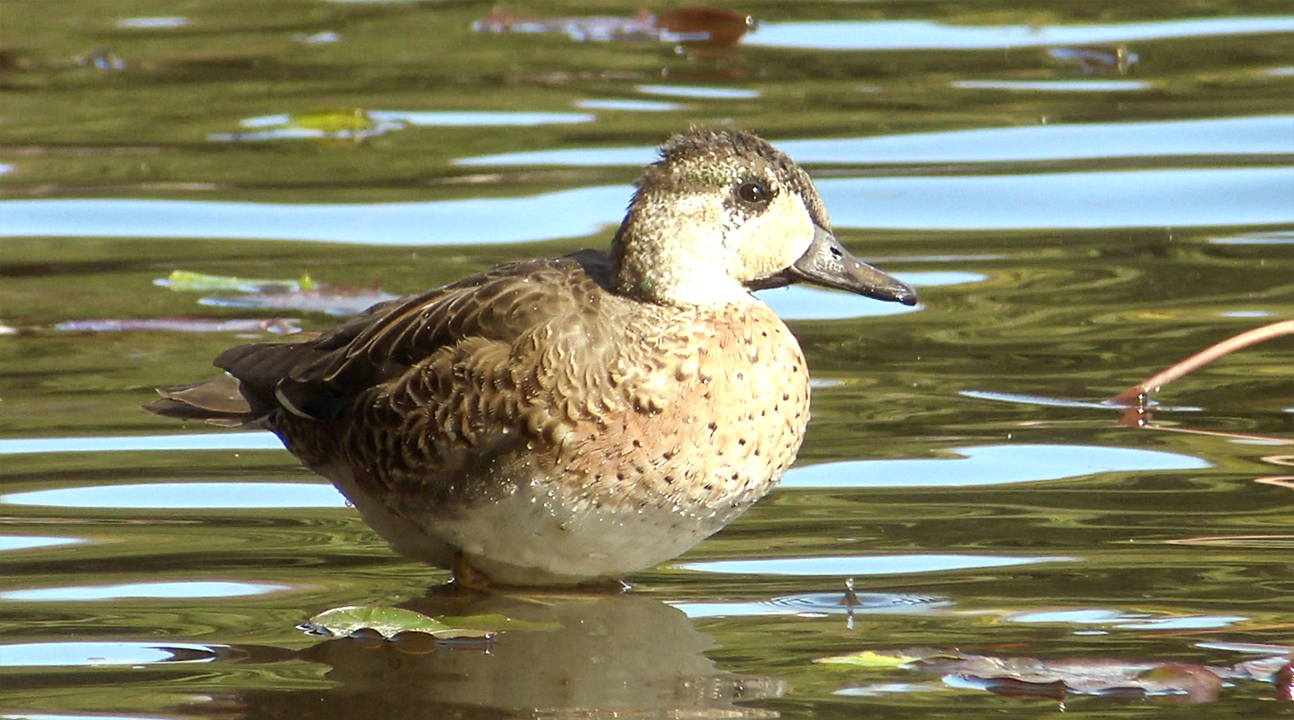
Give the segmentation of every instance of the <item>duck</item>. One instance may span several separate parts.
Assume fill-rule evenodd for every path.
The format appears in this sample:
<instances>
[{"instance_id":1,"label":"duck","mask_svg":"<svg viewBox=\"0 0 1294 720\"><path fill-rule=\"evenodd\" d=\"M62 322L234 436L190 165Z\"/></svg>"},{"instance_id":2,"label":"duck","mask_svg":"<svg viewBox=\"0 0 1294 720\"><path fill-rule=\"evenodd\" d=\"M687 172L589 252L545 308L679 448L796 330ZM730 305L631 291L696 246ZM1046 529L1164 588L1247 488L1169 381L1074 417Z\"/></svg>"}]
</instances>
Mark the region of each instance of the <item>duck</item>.
<instances>
[{"instance_id":1,"label":"duck","mask_svg":"<svg viewBox=\"0 0 1294 720\"><path fill-rule=\"evenodd\" d=\"M165 417L272 431L307 468L330 480L395 552L453 572L453 582L469 586L568 586L610 582L673 559L732 522L777 484L798 455L810 418L810 385L805 355L789 327L753 292L803 282L912 306L918 301L913 287L855 258L833 234L824 203L805 170L771 144L751 132L694 128L669 138L639 181L608 251L584 250L561 257L510 262L454 283L378 304L333 329L285 341L238 345L214 358L223 375L193 384L163 387L145 409Z\"/></svg>"}]
</instances>

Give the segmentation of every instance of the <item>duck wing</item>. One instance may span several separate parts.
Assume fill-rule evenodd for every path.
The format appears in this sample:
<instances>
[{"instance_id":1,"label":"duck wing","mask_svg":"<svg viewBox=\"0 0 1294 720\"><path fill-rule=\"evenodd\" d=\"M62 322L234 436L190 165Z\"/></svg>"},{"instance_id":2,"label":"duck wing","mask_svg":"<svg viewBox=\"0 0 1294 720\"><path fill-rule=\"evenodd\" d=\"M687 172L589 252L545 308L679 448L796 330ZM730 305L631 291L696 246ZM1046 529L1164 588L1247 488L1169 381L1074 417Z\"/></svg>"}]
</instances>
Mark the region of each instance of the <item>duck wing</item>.
<instances>
[{"instance_id":1,"label":"duck wing","mask_svg":"<svg viewBox=\"0 0 1294 720\"><path fill-rule=\"evenodd\" d=\"M254 426L281 408L301 418L324 421L339 416L357 396L378 385L391 382L442 349L479 340L509 343L555 317L592 312L611 283L611 265L603 253L588 250L563 257L506 264L446 286L380 303L338 327L291 342L247 344L229 348L213 361L228 375L189 385L158 388L161 398L143 407L156 414L184 419L199 419L222 426Z\"/></svg>"}]
</instances>

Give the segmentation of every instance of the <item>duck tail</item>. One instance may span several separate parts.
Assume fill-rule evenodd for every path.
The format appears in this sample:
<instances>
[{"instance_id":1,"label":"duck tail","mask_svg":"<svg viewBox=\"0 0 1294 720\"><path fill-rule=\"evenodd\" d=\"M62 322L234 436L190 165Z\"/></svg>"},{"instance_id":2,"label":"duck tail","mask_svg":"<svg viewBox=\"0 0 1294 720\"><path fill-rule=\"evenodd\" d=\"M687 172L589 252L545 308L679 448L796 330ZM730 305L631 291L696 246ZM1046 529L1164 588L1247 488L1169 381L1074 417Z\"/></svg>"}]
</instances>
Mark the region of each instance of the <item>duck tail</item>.
<instances>
[{"instance_id":1,"label":"duck tail","mask_svg":"<svg viewBox=\"0 0 1294 720\"><path fill-rule=\"evenodd\" d=\"M144 409L157 415L185 420L202 420L209 424L224 427L239 427L256 426L267 414L266 409L254 407L245 393L242 381L230 375L226 374L210 380L186 385L159 387L157 391L161 398L142 405Z\"/></svg>"}]
</instances>

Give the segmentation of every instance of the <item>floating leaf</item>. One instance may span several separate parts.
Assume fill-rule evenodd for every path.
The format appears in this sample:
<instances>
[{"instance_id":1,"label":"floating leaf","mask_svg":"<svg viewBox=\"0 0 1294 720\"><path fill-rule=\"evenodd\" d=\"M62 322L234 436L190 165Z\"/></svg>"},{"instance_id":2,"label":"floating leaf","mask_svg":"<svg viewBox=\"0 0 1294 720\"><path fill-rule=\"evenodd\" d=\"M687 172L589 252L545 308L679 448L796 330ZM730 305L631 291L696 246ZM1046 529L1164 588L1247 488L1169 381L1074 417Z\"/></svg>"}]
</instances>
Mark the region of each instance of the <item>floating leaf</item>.
<instances>
[{"instance_id":1,"label":"floating leaf","mask_svg":"<svg viewBox=\"0 0 1294 720\"><path fill-rule=\"evenodd\" d=\"M372 129L374 122L363 108L342 108L298 113L291 115L289 126L318 131L331 135L358 134Z\"/></svg>"},{"instance_id":2,"label":"floating leaf","mask_svg":"<svg viewBox=\"0 0 1294 720\"><path fill-rule=\"evenodd\" d=\"M879 670L903 668L920 659L916 657L906 656L900 653L880 653L872 651L861 651L845 655L827 657L816 659L816 663L831 665L838 665L875 670Z\"/></svg>"},{"instance_id":3,"label":"floating leaf","mask_svg":"<svg viewBox=\"0 0 1294 720\"><path fill-rule=\"evenodd\" d=\"M296 280L260 279L253 279L205 274L175 269L167 278L154 280L154 284L177 291L194 291L199 292L222 291L253 292L296 292L315 289L319 286L306 275Z\"/></svg>"},{"instance_id":4,"label":"floating leaf","mask_svg":"<svg viewBox=\"0 0 1294 720\"><path fill-rule=\"evenodd\" d=\"M235 142L281 140L319 140L331 144L341 140L358 142L373 136L408 127L409 123L403 120L378 118L361 108L343 108L299 113L291 115L283 114L245 118L239 122L245 128L254 128L249 132L208 134L208 140Z\"/></svg>"},{"instance_id":5,"label":"floating leaf","mask_svg":"<svg viewBox=\"0 0 1294 720\"><path fill-rule=\"evenodd\" d=\"M348 606L329 610L315 616L299 627L309 633L334 637L347 637L364 630L372 630L388 640L403 632L421 632L440 639L463 638L486 638L494 635L494 631L460 627L407 609L385 606Z\"/></svg>"}]
</instances>

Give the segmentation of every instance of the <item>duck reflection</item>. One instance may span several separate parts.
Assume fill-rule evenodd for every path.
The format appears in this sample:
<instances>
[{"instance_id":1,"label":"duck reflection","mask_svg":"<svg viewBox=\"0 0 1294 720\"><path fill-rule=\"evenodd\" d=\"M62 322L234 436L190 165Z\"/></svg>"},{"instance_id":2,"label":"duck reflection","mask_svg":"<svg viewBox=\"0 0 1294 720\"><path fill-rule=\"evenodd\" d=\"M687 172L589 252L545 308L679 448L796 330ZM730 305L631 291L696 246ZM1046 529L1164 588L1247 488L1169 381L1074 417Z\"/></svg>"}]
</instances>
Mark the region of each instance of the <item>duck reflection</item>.
<instances>
[{"instance_id":1,"label":"duck reflection","mask_svg":"<svg viewBox=\"0 0 1294 720\"><path fill-rule=\"evenodd\" d=\"M684 613L652 598L635 595L572 595L540 594L457 597L433 594L401 606L431 616L472 616L497 614L545 629L502 632L488 644L440 643L415 653L392 642L368 643L351 638L331 639L301 652L300 658L332 666L325 676L340 686L318 695L319 705L309 717L379 718L536 716L557 717L776 717L776 712L744 705L745 701L779 697L785 692L785 681L726 673L705 656L713 641L697 631ZM247 717L285 717L289 706L299 713L303 697L276 692L247 698Z\"/></svg>"}]
</instances>

